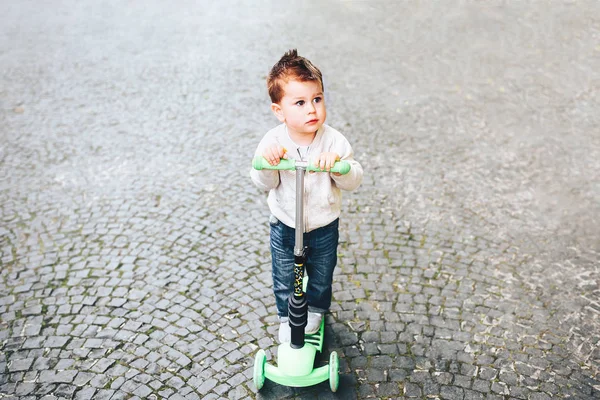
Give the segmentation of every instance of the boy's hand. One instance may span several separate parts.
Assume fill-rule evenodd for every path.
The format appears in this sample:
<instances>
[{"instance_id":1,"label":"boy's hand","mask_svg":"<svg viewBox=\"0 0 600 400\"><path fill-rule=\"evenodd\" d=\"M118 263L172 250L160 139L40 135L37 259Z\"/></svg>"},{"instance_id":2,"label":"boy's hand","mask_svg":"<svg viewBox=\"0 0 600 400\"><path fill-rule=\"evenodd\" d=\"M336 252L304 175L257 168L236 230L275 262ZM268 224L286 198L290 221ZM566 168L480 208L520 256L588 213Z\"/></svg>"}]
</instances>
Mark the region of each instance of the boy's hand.
<instances>
[{"instance_id":1,"label":"boy's hand","mask_svg":"<svg viewBox=\"0 0 600 400\"><path fill-rule=\"evenodd\" d=\"M335 162L340 160L340 156L334 152L323 152L313 161L314 165L319 168L323 170L329 171L334 166ZM342 174L336 173L333 174L339 176Z\"/></svg>"},{"instance_id":2,"label":"boy's hand","mask_svg":"<svg viewBox=\"0 0 600 400\"><path fill-rule=\"evenodd\" d=\"M279 164L281 158L287 159L287 150L279 144L275 143L265 148L262 154L263 157L268 161L270 165L275 166Z\"/></svg>"}]
</instances>

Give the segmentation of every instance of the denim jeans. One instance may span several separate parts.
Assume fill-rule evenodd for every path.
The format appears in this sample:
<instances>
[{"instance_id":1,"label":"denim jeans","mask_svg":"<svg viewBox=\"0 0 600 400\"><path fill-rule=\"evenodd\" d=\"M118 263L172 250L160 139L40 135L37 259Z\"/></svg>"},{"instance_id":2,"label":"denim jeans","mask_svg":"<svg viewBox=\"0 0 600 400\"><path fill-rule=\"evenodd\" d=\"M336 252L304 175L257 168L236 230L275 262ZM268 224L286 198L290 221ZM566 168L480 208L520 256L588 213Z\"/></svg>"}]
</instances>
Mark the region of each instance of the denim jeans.
<instances>
[{"instance_id":1,"label":"denim jeans","mask_svg":"<svg viewBox=\"0 0 600 400\"><path fill-rule=\"evenodd\" d=\"M339 218L328 225L304 234L304 245L308 247L306 254L305 271L309 278L307 288L308 311L326 313L331 305L333 273L337 262L337 251L339 236L338 228L339 224ZM279 317L288 316L288 298L293 292L294 275L293 271L294 265L294 251L295 229L289 227L271 216L270 223L270 240L272 259L272 267L273 287Z\"/></svg>"}]
</instances>

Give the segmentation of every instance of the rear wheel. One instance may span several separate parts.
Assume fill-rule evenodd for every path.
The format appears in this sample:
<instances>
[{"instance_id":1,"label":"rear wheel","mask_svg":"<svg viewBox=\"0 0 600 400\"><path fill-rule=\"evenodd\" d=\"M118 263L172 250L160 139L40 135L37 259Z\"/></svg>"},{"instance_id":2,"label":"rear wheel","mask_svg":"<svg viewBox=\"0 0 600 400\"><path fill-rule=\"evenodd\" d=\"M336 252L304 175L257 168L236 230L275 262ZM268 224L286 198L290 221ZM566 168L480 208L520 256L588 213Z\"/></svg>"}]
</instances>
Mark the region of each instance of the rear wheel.
<instances>
[{"instance_id":1,"label":"rear wheel","mask_svg":"<svg viewBox=\"0 0 600 400\"><path fill-rule=\"evenodd\" d=\"M254 367L253 380L256 388L259 390L263 387L265 379L264 371L265 367L266 359L266 354L263 349L259 349L255 357Z\"/></svg>"},{"instance_id":2,"label":"rear wheel","mask_svg":"<svg viewBox=\"0 0 600 400\"><path fill-rule=\"evenodd\" d=\"M339 384L339 362L337 353L334 351L330 354L329 367L329 380L330 388L332 392L336 392L338 388Z\"/></svg>"}]
</instances>

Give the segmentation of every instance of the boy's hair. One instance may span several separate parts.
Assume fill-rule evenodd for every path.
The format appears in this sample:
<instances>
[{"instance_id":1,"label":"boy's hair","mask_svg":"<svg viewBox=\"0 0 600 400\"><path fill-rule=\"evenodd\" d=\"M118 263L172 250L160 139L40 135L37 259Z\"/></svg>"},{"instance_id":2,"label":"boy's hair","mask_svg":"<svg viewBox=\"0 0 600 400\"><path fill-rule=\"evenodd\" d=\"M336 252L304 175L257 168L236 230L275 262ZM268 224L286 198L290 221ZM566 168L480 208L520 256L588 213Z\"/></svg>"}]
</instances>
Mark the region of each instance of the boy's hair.
<instances>
[{"instance_id":1,"label":"boy's hair","mask_svg":"<svg viewBox=\"0 0 600 400\"><path fill-rule=\"evenodd\" d=\"M302 82L311 81L318 81L321 85L322 90L324 90L321 71L306 58L299 56L296 49L292 49L285 53L283 57L273 66L268 76L267 81L268 93L273 103L279 103L284 95L283 84L293 80L297 80Z\"/></svg>"}]
</instances>

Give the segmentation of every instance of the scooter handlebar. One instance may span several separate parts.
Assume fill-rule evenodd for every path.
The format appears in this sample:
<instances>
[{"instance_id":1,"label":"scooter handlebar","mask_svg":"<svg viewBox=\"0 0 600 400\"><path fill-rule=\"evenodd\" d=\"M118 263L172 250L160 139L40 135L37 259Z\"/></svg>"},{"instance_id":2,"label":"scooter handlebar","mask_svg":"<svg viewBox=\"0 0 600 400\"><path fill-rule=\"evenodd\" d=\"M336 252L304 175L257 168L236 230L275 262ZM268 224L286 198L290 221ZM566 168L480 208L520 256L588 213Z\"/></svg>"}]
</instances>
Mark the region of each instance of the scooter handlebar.
<instances>
[{"instance_id":1,"label":"scooter handlebar","mask_svg":"<svg viewBox=\"0 0 600 400\"><path fill-rule=\"evenodd\" d=\"M253 160L252 165L254 169L259 170L267 169L268 170L296 170L296 160L288 159L281 159L278 165L274 166L269 163L263 156L256 156ZM324 172L339 173L343 175L347 174L350 171L351 167L350 163L346 161L337 161L329 171L320 168L313 165L309 162L305 169L310 172Z\"/></svg>"}]
</instances>

